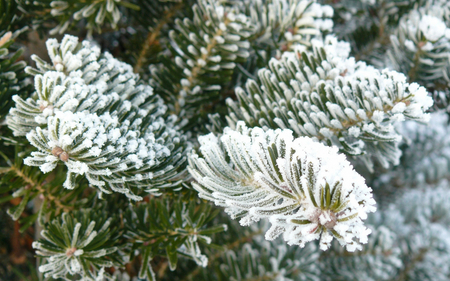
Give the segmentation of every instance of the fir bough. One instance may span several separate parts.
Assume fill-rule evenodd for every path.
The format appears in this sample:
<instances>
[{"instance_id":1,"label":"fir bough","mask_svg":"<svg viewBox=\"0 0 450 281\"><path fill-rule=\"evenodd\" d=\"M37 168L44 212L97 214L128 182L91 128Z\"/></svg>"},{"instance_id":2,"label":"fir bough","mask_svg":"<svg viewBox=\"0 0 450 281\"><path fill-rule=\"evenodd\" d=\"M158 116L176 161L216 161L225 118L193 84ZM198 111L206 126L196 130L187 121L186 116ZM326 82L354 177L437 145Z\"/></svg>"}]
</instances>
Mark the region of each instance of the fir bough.
<instances>
[{"instance_id":1,"label":"fir bough","mask_svg":"<svg viewBox=\"0 0 450 281\"><path fill-rule=\"evenodd\" d=\"M166 109L161 99L154 94L151 87L140 84L138 76L132 72L131 67L114 59L108 54L101 54L99 48L91 45L87 40L79 43L77 37L65 36L61 44L54 39L47 41L52 66L34 55L38 69L31 69L27 71L35 74L35 95L25 100L18 96L12 97L17 106L12 109L7 121L16 136L24 135L38 150L25 160L26 165L39 166L42 172L47 173L51 171L61 162L68 168L67 177L64 187L74 189L76 178L80 175L85 175L91 185L96 186L101 193L120 192L135 200L143 199L138 194L141 188L148 192L158 193L158 188L177 187L185 174L182 168L186 158L185 152L189 147L185 136L182 136L175 125L176 117L165 115Z\"/></svg>"},{"instance_id":2,"label":"fir bough","mask_svg":"<svg viewBox=\"0 0 450 281\"><path fill-rule=\"evenodd\" d=\"M370 189L364 184L364 180L352 168L343 155L338 155L336 148L328 148L307 138L292 139L292 131L270 130L266 132L259 128L249 129L240 121L236 131L227 128L219 141L215 136L209 135L199 138L201 152L204 158L194 155L190 157L189 171L197 182L192 185L199 193L200 197L213 201L219 206L226 207L225 211L235 218L240 217L241 225L248 225L263 218L268 218L272 225L266 234L267 240L272 240L281 235L288 244L304 247L306 242L320 239L320 248L326 251L334 237L351 252L360 247L360 243L367 243L367 236L371 231L363 226L362 220L367 219L367 214L376 210Z\"/></svg>"},{"instance_id":3,"label":"fir bough","mask_svg":"<svg viewBox=\"0 0 450 281\"><path fill-rule=\"evenodd\" d=\"M268 68L259 71L259 81L248 80L245 89L239 88L235 89L239 101L227 100L229 114L227 118L228 125L233 128L238 120L243 120L251 127L259 126L266 129L287 128L293 130L296 136L306 136L315 138L325 143L339 147L347 155L358 156L371 168L375 159L385 167L391 164L397 165L401 154L398 146L401 136L395 132L393 124L406 119L427 122L429 117L425 112L434 102L428 97L426 89L414 83L410 85L403 74L387 70L379 71L372 67L348 57L347 46L328 36L324 44L317 41L313 52L286 53L281 60L271 59Z\"/></svg>"}]
</instances>

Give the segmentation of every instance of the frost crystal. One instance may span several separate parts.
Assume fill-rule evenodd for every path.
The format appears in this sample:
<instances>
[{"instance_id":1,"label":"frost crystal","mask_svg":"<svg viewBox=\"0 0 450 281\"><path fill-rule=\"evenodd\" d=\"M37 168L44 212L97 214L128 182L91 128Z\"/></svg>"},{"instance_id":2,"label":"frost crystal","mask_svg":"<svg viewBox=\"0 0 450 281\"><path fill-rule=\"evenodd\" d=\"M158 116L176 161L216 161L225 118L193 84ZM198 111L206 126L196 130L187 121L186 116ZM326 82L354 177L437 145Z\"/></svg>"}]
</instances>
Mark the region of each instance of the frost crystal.
<instances>
[{"instance_id":1,"label":"frost crystal","mask_svg":"<svg viewBox=\"0 0 450 281\"><path fill-rule=\"evenodd\" d=\"M225 207L225 211L234 218L240 217L241 225L248 225L263 218L268 218L273 225L266 234L266 239L271 240L282 234L287 244L304 247L306 242L319 239L322 251L328 249L334 237L350 251L361 248L361 243L366 243L370 230L364 226L362 220L367 219L367 214L376 210L370 187L366 186L362 177L356 173L343 155L334 147L327 147L306 137L294 139L290 130L263 130L259 128L247 129L243 122L238 122L236 131L227 127L220 139L211 134L199 138L202 157L194 154L190 157L188 169L197 182L192 185L199 193L200 197L213 201L216 205Z\"/></svg>"}]
</instances>

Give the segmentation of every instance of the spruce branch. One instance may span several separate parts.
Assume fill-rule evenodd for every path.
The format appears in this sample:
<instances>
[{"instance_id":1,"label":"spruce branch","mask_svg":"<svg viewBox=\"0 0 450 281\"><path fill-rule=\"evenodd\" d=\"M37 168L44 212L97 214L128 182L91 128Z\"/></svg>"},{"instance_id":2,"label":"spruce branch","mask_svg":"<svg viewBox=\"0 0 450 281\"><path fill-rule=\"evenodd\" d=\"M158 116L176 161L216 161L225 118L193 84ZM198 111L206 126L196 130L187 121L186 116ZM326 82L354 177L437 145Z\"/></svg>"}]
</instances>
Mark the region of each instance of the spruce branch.
<instances>
[{"instance_id":1,"label":"spruce branch","mask_svg":"<svg viewBox=\"0 0 450 281\"><path fill-rule=\"evenodd\" d=\"M151 66L152 77L151 84L157 93L163 97L168 103L172 112L187 119L194 118L199 108L203 108L218 98L220 89L229 81L237 63L245 61L249 54L248 50L249 46L247 39L251 34L249 19L239 11L238 7L223 5L214 0L202 0L192 7L193 19L175 20L175 29L170 34L172 55L176 59L165 58L162 64Z\"/></svg>"},{"instance_id":2,"label":"spruce branch","mask_svg":"<svg viewBox=\"0 0 450 281\"><path fill-rule=\"evenodd\" d=\"M60 199L48 192L45 187L46 181L45 179L42 183L38 183L34 181L29 177L25 175L22 171L15 166L11 166L7 172L11 171L21 178L24 181L32 188L36 189L37 193L43 195L45 199L46 199L51 203L55 204L58 209L55 213L59 213L59 211L62 211L67 212L73 209L73 206L63 204L60 200Z\"/></svg>"},{"instance_id":3,"label":"spruce branch","mask_svg":"<svg viewBox=\"0 0 450 281\"><path fill-rule=\"evenodd\" d=\"M211 267L216 261L218 259L223 256L226 252L227 251L234 250L238 247L241 246L246 243L251 243L252 240L263 233L262 229L258 229L256 230L248 233L248 235L245 235L241 237L235 241L231 242L226 245L223 246L223 250L220 250L210 256L208 256L208 264L207 268L211 268ZM197 267L197 268L189 273L183 280L184 281L188 281L193 280L196 276L200 274L203 269L201 267Z\"/></svg>"},{"instance_id":4,"label":"spruce branch","mask_svg":"<svg viewBox=\"0 0 450 281\"><path fill-rule=\"evenodd\" d=\"M385 174L378 184L385 186L402 187L419 187L424 184L437 184L443 179L449 178L450 174L450 145L448 121L448 116L443 112L435 112L430 114L431 117L428 125L421 124L411 121L404 122L397 127L397 131L402 135L404 140L401 145L402 151L402 156L400 159L400 165Z\"/></svg>"},{"instance_id":5,"label":"spruce branch","mask_svg":"<svg viewBox=\"0 0 450 281\"><path fill-rule=\"evenodd\" d=\"M19 220L21 227L20 231L24 231L38 219L42 225L48 218L59 214L63 211L69 211L84 205L88 199L80 197L78 192L66 192L61 189L61 178L56 177L55 173L48 175L42 175L34 168L27 167L22 164L23 159L19 156L20 152L17 145L15 150L16 154L14 161L10 161L2 152L1 154L9 161L6 161L9 166L1 169L0 193L7 193L12 194L1 198L2 202L6 200L11 200L15 198L19 199L20 204L9 209L8 212L14 220ZM43 203L36 209L36 213L27 217L22 216L28 203L37 197L42 199ZM81 192L85 188L80 188Z\"/></svg>"},{"instance_id":6,"label":"spruce branch","mask_svg":"<svg viewBox=\"0 0 450 281\"><path fill-rule=\"evenodd\" d=\"M0 120L2 120L13 105L11 98L12 96L17 95L24 97L29 95L31 87L27 81L27 75L23 71L26 65L24 61L18 59L23 55L24 49L20 49L10 54L10 48L14 41L14 39L24 30L20 30L13 33L10 31L6 32L0 29Z\"/></svg>"},{"instance_id":7,"label":"spruce branch","mask_svg":"<svg viewBox=\"0 0 450 281\"><path fill-rule=\"evenodd\" d=\"M450 190L448 180L444 179L439 184L433 185L427 185L405 192L396 198L389 207L385 208L383 223L389 226L398 236L397 243L401 250L401 257L403 265L400 269L399 274L395 277L399 280L447 280L450 273L446 265L450 259L450 246L447 240L449 217L447 200Z\"/></svg>"},{"instance_id":8,"label":"spruce branch","mask_svg":"<svg viewBox=\"0 0 450 281\"><path fill-rule=\"evenodd\" d=\"M417 82L429 88L433 88L437 84L445 83L447 68L449 67L450 49L449 45L450 35L450 30L446 25L440 11L437 11L437 7L432 6L427 8L423 7L417 10L412 11L401 18L395 33L390 37L392 46L387 54L394 68L407 74L410 82Z\"/></svg>"},{"instance_id":9,"label":"spruce branch","mask_svg":"<svg viewBox=\"0 0 450 281\"><path fill-rule=\"evenodd\" d=\"M94 31L101 32L102 25L106 22L114 29L116 28L121 16L122 16L118 6L122 6L131 9L139 9L139 7L129 2L118 0L89 0L77 1L73 0L53 1L41 0L43 1L34 1L33 5L41 7L47 13L51 14L53 19L57 21L58 25L48 32L52 35L59 34L64 34L68 28L83 20L86 22L86 27L91 33Z\"/></svg>"},{"instance_id":10,"label":"spruce branch","mask_svg":"<svg viewBox=\"0 0 450 281\"><path fill-rule=\"evenodd\" d=\"M277 243L269 243L266 241L253 241L255 242L245 244L239 249L227 251L220 260L220 262L215 264L210 270L202 269L202 277L204 281L215 280L296 280L300 281L307 280L318 280L319 269L316 265L319 256L314 245L310 244L305 249L298 249Z\"/></svg>"},{"instance_id":11,"label":"spruce branch","mask_svg":"<svg viewBox=\"0 0 450 281\"><path fill-rule=\"evenodd\" d=\"M401 250L397 244L398 236L391 230L383 225L374 226L370 225L372 233L369 237L368 243L359 251L349 252L340 247L337 243L333 243L330 251L324 252L320 255L320 260L322 264L322 276L323 280L366 280L370 281L383 280L393 280L398 274L400 269L403 265L401 257Z\"/></svg>"}]
</instances>

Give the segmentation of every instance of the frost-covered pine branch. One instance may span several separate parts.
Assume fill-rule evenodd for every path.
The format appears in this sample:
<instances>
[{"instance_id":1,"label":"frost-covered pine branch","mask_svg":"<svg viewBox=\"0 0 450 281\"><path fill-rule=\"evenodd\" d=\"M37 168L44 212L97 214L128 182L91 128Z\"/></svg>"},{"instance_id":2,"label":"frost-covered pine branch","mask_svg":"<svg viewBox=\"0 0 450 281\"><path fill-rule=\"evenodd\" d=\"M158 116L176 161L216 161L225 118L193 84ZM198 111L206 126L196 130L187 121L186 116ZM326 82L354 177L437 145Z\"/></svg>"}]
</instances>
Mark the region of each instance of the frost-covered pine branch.
<instances>
[{"instance_id":1,"label":"frost-covered pine branch","mask_svg":"<svg viewBox=\"0 0 450 281\"><path fill-rule=\"evenodd\" d=\"M434 6L413 10L401 18L397 30L390 38L392 46L388 53L390 60L388 64L392 64L393 68L406 74L409 78L411 82L418 82L422 85L433 88L434 87L440 88L450 82L448 75L450 52L450 30L444 21L443 11L440 6Z\"/></svg>"},{"instance_id":2,"label":"frost-covered pine branch","mask_svg":"<svg viewBox=\"0 0 450 281\"><path fill-rule=\"evenodd\" d=\"M175 23L176 27L169 34L171 40L173 61L169 58L160 65L151 65L152 76L151 84L155 87L155 91L168 101L171 111L186 118L193 118L195 111L209 103L218 99L219 92L224 84L230 80L236 63L245 61L249 55L249 44L247 40L251 33L251 24L248 18L238 10L236 6L223 5L217 0L202 0L192 7L193 18L177 19Z\"/></svg>"},{"instance_id":3,"label":"frost-covered pine branch","mask_svg":"<svg viewBox=\"0 0 450 281\"><path fill-rule=\"evenodd\" d=\"M141 84L137 75L132 72L131 66L120 62L107 53L101 54L99 48L86 41L79 43L77 37L65 36L61 44L52 38L46 42L53 64L49 64L34 55L38 69L27 69L29 73L35 74L35 95L25 100L17 96L12 97L17 106L11 110L7 120L9 126L17 137L26 135L30 143L39 150L25 160L26 165L39 166L44 174L52 171L58 163L65 164L68 170L65 187L71 189L75 187L75 180L80 175L84 175L92 185L98 188L101 193L120 192L135 200L142 199L138 194L142 188L145 192L158 193L159 188L177 187L185 174L182 168L186 160L185 151L190 148L185 137L178 132L175 116L167 116L163 100L154 94L151 87Z\"/></svg>"},{"instance_id":4,"label":"frost-covered pine branch","mask_svg":"<svg viewBox=\"0 0 450 281\"><path fill-rule=\"evenodd\" d=\"M148 203L143 203L138 206L131 206L125 211L123 220L126 230L124 237L131 241L132 255L137 255L136 252L142 254L142 258L138 275L141 278L147 278L147 280L158 280L153 269L152 260L162 256L167 258L168 265L171 271L175 270L179 261L179 256L191 259L199 266L204 267L208 264L208 258L202 251L200 244L204 244L208 245L212 243L210 235L227 230L227 225L223 224L213 225L208 227L208 222L216 216L212 211L212 206L203 202L199 204L197 200L192 200L188 203L177 201L173 202L165 199L160 201L153 200ZM159 244L154 242L159 240Z\"/></svg>"},{"instance_id":5,"label":"frost-covered pine branch","mask_svg":"<svg viewBox=\"0 0 450 281\"><path fill-rule=\"evenodd\" d=\"M330 32L333 26L333 21L330 19L333 15L333 9L327 5L322 5L310 0L297 0L293 1L283 0L268 1L254 0L247 0L241 2L243 13L249 17L252 25L252 34L249 39L251 46L251 54L249 58L243 66L247 70L243 74L248 73L252 74L260 68L265 66L271 57L281 57L282 53L286 51L292 51L299 48L303 49L311 47L311 39L321 37L323 33ZM245 74L241 76L248 78Z\"/></svg>"},{"instance_id":6,"label":"frost-covered pine branch","mask_svg":"<svg viewBox=\"0 0 450 281\"><path fill-rule=\"evenodd\" d=\"M309 244L303 249L288 246L281 241L277 241L270 243L266 241L258 241L244 244L237 250L229 250L221 257L220 262L214 270L207 269L203 269L200 273L201 280L209 281L218 280L293 280L300 281L313 280L318 281L320 269L317 263L319 256L317 248L314 244Z\"/></svg>"},{"instance_id":7,"label":"frost-covered pine branch","mask_svg":"<svg viewBox=\"0 0 450 281\"><path fill-rule=\"evenodd\" d=\"M371 281L390 280L394 280L403 264L401 258L401 250L397 243L399 237L390 229L382 224L374 225L369 224L375 219L368 218L368 226L372 232L369 237L367 244L363 245L362 251L349 252L334 242L329 251L325 252L321 255L322 265L322 280L366 280ZM378 216L376 214L370 216Z\"/></svg>"},{"instance_id":8,"label":"frost-covered pine branch","mask_svg":"<svg viewBox=\"0 0 450 281\"><path fill-rule=\"evenodd\" d=\"M2 120L13 105L12 96L17 95L26 96L31 88L27 80L27 75L23 71L26 65L26 64L23 60L17 61L19 57L24 53L24 49L20 49L16 52L12 52L8 49L13 43L15 38L23 31L20 30L15 32L0 30L0 86L1 90L0 101L0 120Z\"/></svg>"},{"instance_id":9,"label":"frost-covered pine branch","mask_svg":"<svg viewBox=\"0 0 450 281\"><path fill-rule=\"evenodd\" d=\"M262 1L258 0L232 1L228 6L217 0L203 0L192 7L193 18L176 19L175 24L175 29L170 32L170 55L164 56L161 64L150 66L152 77L150 81L156 92L167 101L172 112L180 115L189 120L191 127L197 125L195 121L202 122L208 113L213 112L215 106L231 93L232 88L229 83L243 80L252 75L259 68L265 66L267 61L274 56L279 56L286 51L300 46L304 48L309 47L311 38L318 37L324 32L328 32L332 26L331 17L333 13L331 7L306 0L286 1L288 0Z\"/></svg>"},{"instance_id":10,"label":"frost-covered pine branch","mask_svg":"<svg viewBox=\"0 0 450 281\"><path fill-rule=\"evenodd\" d=\"M0 280L41 278L68 280L229 281L365 280L404 281L450 281L449 141L450 83L450 2L445 0L165 0L1 0L0 5L0 237Z\"/></svg>"},{"instance_id":11,"label":"frost-covered pine branch","mask_svg":"<svg viewBox=\"0 0 450 281\"><path fill-rule=\"evenodd\" d=\"M402 156L400 160L400 165L394 168L391 172L384 175L380 179L384 184L397 187L412 186L419 186L428 183L436 183L443 179L448 177L450 173L450 144L448 115L443 112L435 112L431 114L430 121L428 125L421 124L411 121L404 122L397 127L398 132L403 135L402 152Z\"/></svg>"},{"instance_id":12,"label":"frost-covered pine branch","mask_svg":"<svg viewBox=\"0 0 450 281\"><path fill-rule=\"evenodd\" d=\"M359 156L371 169L374 158L385 167L397 164L401 153L397 146L401 137L394 129L394 124L405 119L427 122L429 117L425 112L433 103L426 90L415 83L409 84L403 74L387 70L379 71L372 67L348 57L349 46L345 43L339 42L334 37L327 37L324 42L314 41L314 52L285 53L281 60L271 59L268 68L259 70L259 81L248 80L245 89L239 88L235 89L239 101L227 100L229 111L227 118L229 126L234 128L237 121L244 120L249 127L259 126L265 129L288 128L294 131L296 137L306 136L318 139L330 145L335 145L348 155Z\"/></svg>"},{"instance_id":13,"label":"frost-covered pine branch","mask_svg":"<svg viewBox=\"0 0 450 281\"><path fill-rule=\"evenodd\" d=\"M450 244L448 240L449 207L448 200L450 190L450 186L448 180L442 180L441 182L431 185L424 185L417 189L408 191L403 194L385 211L383 223L389 226L398 236L397 243L401 250L401 258L403 264L397 277L402 280L447 280L450 275L447 265L450 259Z\"/></svg>"},{"instance_id":14,"label":"frost-covered pine branch","mask_svg":"<svg viewBox=\"0 0 450 281\"><path fill-rule=\"evenodd\" d=\"M217 206L226 207L225 211L234 218L240 218L241 225L248 225L263 218L268 218L273 225L266 234L266 239L272 240L282 234L285 241L289 244L304 247L307 242L320 239L320 248L326 251L334 237L350 251L360 248L362 243L367 243L367 236L370 232L361 221L367 218L367 213L375 212L375 202L372 197L370 188L365 185L364 179L355 172L343 154L338 154L336 148L329 148L306 137L294 139L290 130L272 130L264 131L260 128L248 129L243 122L238 122L236 131L227 128L219 139L211 134L199 138L201 157L195 154L190 157L189 171L196 181L193 186L199 193L199 197L214 201Z\"/></svg>"}]
</instances>

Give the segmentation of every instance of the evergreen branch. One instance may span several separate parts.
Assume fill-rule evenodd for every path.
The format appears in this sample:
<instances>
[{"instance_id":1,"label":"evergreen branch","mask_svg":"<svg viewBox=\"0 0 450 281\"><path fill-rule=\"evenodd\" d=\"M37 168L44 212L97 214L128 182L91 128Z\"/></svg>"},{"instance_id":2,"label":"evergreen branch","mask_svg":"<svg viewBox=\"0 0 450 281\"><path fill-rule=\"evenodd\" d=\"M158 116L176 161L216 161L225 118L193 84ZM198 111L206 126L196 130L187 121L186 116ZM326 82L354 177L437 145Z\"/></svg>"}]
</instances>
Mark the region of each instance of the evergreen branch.
<instances>
[{"instance_id":1,"label":"evergreen branch","mask_svg":"<svg viewBox=\"0 0 450 281\"><path fill-rule=\"evenodd\" d=\"M391 163L398 164L400 153L398 146L401 136L396 133L392 125L405 118L426 122L428 117L425 112L432 104L432 99L427 94L426 90L415 84L408 84L405 77L399 73L385 70L380 72L362 62L355 63L354 58L348 58L342 49L348 47L331 37L327 37L323 46L321 42L314 41L314 52L286 53L281 60L272 59L267 68L259 71L259 81L248 80L244 89L240 88L235 89L239 101L227 100L229 114L226 117L229 127L234 128L239 120L245 121L248 126L254 127L292 129L297 137L304 136L313 137L338 147L346 154L360 157L370 170L373 166L373 157L386 168Z\"/></svg>"},{"instance_id":2,"label":"evergreen branch","mask_svg":"<svg viewBox=\"0 0 450 281\"><path fill-rule=\"evenodd\" d=\"M337 155L337 148L327 147L308 138L300 138L294 139L290 130L263 130L259 128L248 129L241 120L237 125L236 131L226 128L220 140L212 134L199 138L200 148L203 158L195 154L190 156L188 170L196 181L192 187L199 192L200 197L214 202L219 206L226 207L225 210L233 219L240 218L240 224L246 226L265 218L270 220L272 226L266 233L266 240L273 240L282 234L287 243L304 247L306 243L315 240L320 240L320 249L327 250L334 237L350 251L361 248L361 243L367 243L367 235L371 232L362 224L367 214L375 211L375 202L372 197L370 188L365 185L363 180L352 168L343 155Z\"/></svg>"},{"instance_id":3,"label":"evergreen branch","mask_svg":"<svg viewBox=\"0 0 450 281\"><path fill-rule=\"evenodd\" d=\"M12 109L6 121L16 135L26 135L29 142L38 149L25 160L25 164L31 166L39 166L44 173L52 171L61 160L68 169L64 188L75 189L75 180L80 175L86 176L90 184L98 188L99 194L117 192L122 193L136 201L143 198L137 194L144 187L148 193L156 192L160 188L178 187L186 175L184 168L186 160L185 152L190 149L190 144L175 124L177 118L166 114L166 107L159 96L154 95L152 88L141 83L138 75L133 73L131 66L120 62L107 53L101 54L99 48L91 45L88 41L78 42L78 38L71 36L65 36L60 45L54 38L46 41L52 64L47 63L35 55L38 69L27 68L28 72L35 74L36 95L25 100L15 95L16 107Z\"/></svg>"},{"instance_id":4,"label":"evergreen branch","mask_svg":"<svg viewBox=\"0 0 450 281\"><path fill-rule=\"evenodd\" d=\"M414 54L412 61L412 66L410 70L408 71L407 76L408 74L409 81L416 81L417 77L417 72L419 69L419 64L422 52L421 48L418 48L416 52Z\"/></svg>"},{"instance_id":5,"label":"evergreen branch","mask_svg":"<svg viewBox=\"0 0 450 281\"><path fill-rule=\"evenodd\" d=\"M206 225L217 213L211 212L211 205L203 203L196 206L194 199L190 203L186 203L181 200L173 201L164 197L162 200L154 199L148 202L127 210L124 217L124 223L126 230L124 235L132 245L132 250L139 250L143 257L139 277L152 279L155 275L150 262L155 256L162 256L166 258L169 267L171 271L176 270L178 259L178 255L190 258L196 262L199 266L206 266L207 262L206 256L201 253L198 243L200 241L210 244L211 240L208 236L214 233L223 231L227 229L226 225L222 225L211 227ZM166 261L159 262L157 271L164 272L167 265L164 265ZM162 250L165 254L160 254Z\"/></svg>"}]
</instances>

